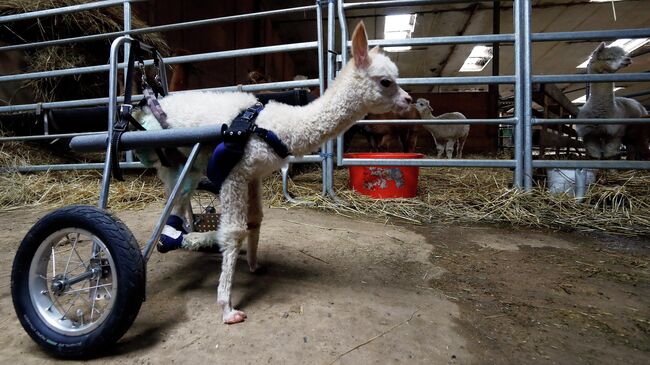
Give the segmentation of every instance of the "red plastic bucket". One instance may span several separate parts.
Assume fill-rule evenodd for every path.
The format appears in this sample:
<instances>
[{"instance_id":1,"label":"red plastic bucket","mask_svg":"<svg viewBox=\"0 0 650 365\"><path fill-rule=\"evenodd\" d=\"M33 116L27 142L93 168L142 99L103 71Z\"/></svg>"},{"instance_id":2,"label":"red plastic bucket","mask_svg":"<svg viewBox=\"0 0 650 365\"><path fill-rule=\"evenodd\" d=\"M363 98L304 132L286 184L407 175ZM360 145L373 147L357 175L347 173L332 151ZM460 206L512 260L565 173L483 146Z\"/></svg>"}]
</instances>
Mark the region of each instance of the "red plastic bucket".
<instances>
[{"instance_id":1,"label":"red plastic bucket","mask_svg":"<svg viewBox=\"0 0 650 365\"><path fill-rule=\"evenodd\" d=\"M361 194L380 199L387 198L411 198L416 196L419 176L419 167L415 166L411 167L395 166L349 166L350 184L350 188ZM398 159L412 159L423 158L424 154L414 153L350 153L343 156L346 158L372 158L379 159L383 158Z\"/></svg>"}]
</instances>

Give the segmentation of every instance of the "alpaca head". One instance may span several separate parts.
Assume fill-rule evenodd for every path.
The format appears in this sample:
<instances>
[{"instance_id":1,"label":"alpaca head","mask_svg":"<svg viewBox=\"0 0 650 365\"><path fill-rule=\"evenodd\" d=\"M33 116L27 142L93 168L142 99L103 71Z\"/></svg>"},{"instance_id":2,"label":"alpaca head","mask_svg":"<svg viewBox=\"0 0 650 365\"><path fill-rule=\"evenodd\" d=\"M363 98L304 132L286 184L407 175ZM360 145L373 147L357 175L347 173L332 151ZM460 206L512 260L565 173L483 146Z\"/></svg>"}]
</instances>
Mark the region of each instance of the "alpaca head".
<instances>
[{"instance_id":1,"label":"alpaca head","mask_svg":"<svg viewBox=\"0 0 650 365\"><path fill-rule=\"evenodd\" d=\"M624 67L631 65L631 59L623 49L619 47L606 47L604 43L601 43L595 51L591 55L588 67L589 71L595 73L613 73Z\"/></svg>"},{"instance_id":2,"label":"alpaca head","mask_svg":"<svg viewBox=\"0 0 650 365\"><path fill-rule=\"evenodd\" d=\"M422 98L418 98L415 104L415 107L420 114L421 115L425 115L432 114L433 110L430 104L429 100Z\"/></svg>"},{"instance_id":3,"label":"alpaca head","mask_svg":"<svg viewBox=\"0 0 650 365\"><path fill-rule=\"evenodd\" d=\"M355 29L352 38L352 49L353 61L348 64L344 72L352 72L355 83L354 88L362 93L362 100L369 113L380 114L392 111L400 112L409 108L412 99L404 90L397 85L398 70L396 65L386 56L380 52L378 46L369 51L365 25L361 21Z\"/></svg>"}]
</instances>

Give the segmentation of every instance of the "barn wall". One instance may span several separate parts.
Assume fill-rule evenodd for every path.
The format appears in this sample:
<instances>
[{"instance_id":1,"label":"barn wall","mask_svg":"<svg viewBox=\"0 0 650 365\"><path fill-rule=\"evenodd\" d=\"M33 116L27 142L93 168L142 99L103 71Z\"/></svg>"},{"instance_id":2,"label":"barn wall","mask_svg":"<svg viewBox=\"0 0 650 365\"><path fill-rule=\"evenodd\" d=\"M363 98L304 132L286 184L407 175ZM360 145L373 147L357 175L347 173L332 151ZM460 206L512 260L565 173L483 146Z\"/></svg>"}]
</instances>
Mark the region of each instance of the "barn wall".
<instances>
[{"instance_id":1,"label":"barn wall","mask_svg":"<svg viewBox=\"0 0 650 365\"><path fill-rule=\"evenodd\" d=\"M271 19L253 20L213 25L167 32L164 35L172 49L185 49L194 54L280 44L280 38L273 28ZM247 73L256 70L264 72L274 81L292 80L294 73L294 66L290 56L278 53L261 56L243 57L203 62L192 65L195 69L188 81L189 88L199 88L225 86L247 83ZM235 2L217 1L187 1L159 0L142 4L135 4L134 9L149 25L158 25L254 12L260 10L259 0L239 0Z\"/></svg>"},{"instance_id":2,"label":"barn wall","mask_svg":"<svg viewBox=\"0 0 650 365\"><path fill-rule=\"evenodd\" d=\"M429 100L434 111L433 114L438 115L448 112L460 112L470 119L479 118L495 118L496 116L490 114L489 106L490 102L489 93L485 92L473 92L469 93L411 93L414 101L418 98L425 98ZM498 126L492 125L471 125L470 132L463 151L469 153L497 153L497 144ZM433 139L428 132L424 131L419 134L418 143L419 148L435 147Z\"/></svg>"}]
</instances>

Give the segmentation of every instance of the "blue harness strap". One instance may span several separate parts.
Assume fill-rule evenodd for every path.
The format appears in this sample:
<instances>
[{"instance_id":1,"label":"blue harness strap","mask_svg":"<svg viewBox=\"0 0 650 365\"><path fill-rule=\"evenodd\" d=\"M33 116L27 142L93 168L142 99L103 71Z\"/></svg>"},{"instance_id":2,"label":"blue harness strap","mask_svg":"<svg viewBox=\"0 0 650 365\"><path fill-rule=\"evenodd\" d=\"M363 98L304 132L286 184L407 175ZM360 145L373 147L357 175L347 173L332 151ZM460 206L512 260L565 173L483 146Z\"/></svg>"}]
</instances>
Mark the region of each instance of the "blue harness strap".
<instances>
[{"instance_id":1,"label":"blue harness strap","mask_svg":"<svg viewBox=\"0 0 650 365\"><path fill-rule=\"evenodd\" d=\"M258 127L255 123L255 119L265 106L258 102L238 115L229 126L225 124L222 127L223 142L216 147L208 163L207 172L207 176L219 191L221 186L231 171L243 157L246 145L250 137L253 133L266 142L280 158L285 158L290 155L288 147L280 140L276 134L271 131Z\"/></svg>"}]
</instances>

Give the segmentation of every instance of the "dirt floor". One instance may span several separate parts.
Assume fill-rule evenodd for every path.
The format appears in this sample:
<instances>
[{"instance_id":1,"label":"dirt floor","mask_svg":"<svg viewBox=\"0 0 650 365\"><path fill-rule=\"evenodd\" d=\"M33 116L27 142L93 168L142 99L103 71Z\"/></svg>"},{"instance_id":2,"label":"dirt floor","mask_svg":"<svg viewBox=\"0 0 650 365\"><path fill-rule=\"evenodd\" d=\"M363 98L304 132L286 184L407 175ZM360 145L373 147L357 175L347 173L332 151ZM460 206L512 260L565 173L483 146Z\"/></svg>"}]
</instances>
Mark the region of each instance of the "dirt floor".
<instances>
[{"instance_id":1,"label":"dirt floor","mask_svg":"<svg viewBox=\"0 0 650 365\"><path fill-rule=\"evenodd\" d=\"M262 231L261 258L267 270L261 275L248 274L243 259L238 266L234 289L234 304L248 314L247 322L232 326L222 325L215 298L221 258L216 254L187 252L155 253L148 265L148 296L135 323L111 354L93 362L130 364L205 363L234 364L512 364L535 363L564 364L649 364L650 360L650 240L620 238L491 227L430 225L424 226L396 226L354 220L306 209L268 209ZM32 209L0 213L0 225L4 231L0 243L0 363L35 364L55 362L28 338L16 319L11 302L9 276L15 249L26 232L46 210ZM153 206L145 211L118 212L142 244L146 239L161 208Z\"/></svg>"}]
</instances>

